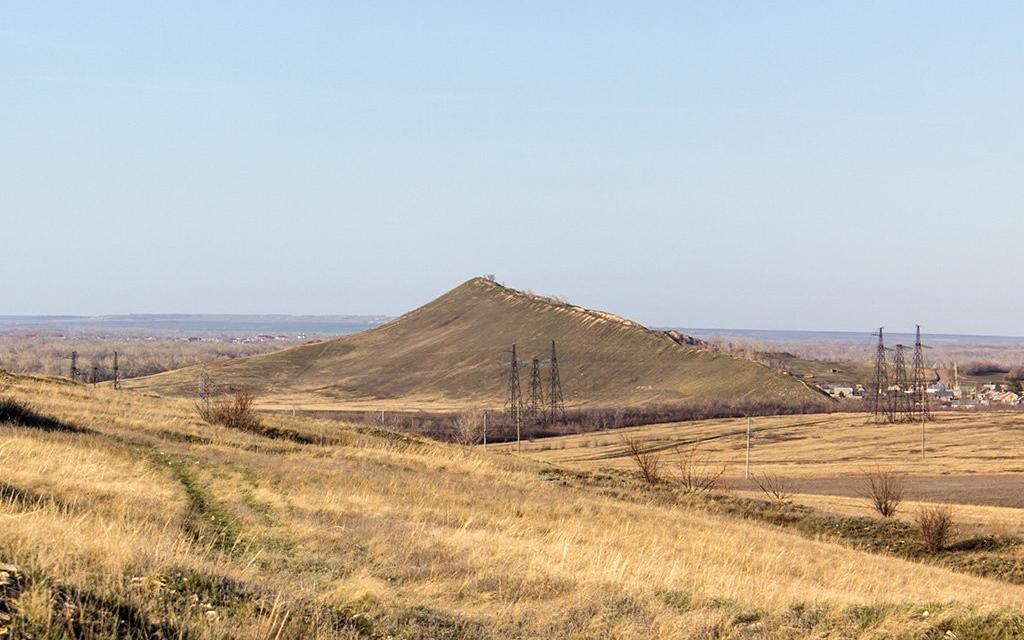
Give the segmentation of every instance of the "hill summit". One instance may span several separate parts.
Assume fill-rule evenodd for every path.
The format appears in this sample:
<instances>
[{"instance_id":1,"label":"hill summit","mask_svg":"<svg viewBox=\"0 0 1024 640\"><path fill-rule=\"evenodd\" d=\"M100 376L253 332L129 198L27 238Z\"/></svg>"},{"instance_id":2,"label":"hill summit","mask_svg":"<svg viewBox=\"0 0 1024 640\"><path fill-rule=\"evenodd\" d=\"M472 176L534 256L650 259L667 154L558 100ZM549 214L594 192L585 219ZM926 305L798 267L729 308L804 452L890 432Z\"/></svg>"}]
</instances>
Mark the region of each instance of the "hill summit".
<instances>
[{"instance_id":1,"label":"hill summit","mask_svg":"<svg viewBox=\"0 0 1024 640\"><path fill-rule=\"evenodd\" d=\"M466 282L429 303L379 327L361 333L272 353L216 363L206 370L219 387L245 388L258 394L264 406L316 409L407 409L451 410L471 406L501 408L507 389L509 350L516 343L519 360L549 357L552 339L557 345L562 385L567 407L622 407L661 403L757 401L800 403L821 400L821 396L802 382L761 365L712 352L696 341L672 332L657 331L609 313L587 309L558 300L509 288L481 276ZM198 368L189 368L124 382L125 386L171 396L190 396L196 393ZM529 388L529 368L521 374L524 396Z\"/></svg>"}]
</instances>

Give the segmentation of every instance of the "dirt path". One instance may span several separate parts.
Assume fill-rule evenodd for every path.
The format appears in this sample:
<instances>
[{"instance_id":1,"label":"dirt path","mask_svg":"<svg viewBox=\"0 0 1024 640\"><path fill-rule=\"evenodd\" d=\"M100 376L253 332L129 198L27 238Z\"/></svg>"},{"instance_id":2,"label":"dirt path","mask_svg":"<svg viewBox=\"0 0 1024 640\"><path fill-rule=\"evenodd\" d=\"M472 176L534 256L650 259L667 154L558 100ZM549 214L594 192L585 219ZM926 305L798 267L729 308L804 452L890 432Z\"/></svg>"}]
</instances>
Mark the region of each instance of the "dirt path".
<instances>
[{"instance_id":1,"label":"dirt path","mask_svg":"<svg viewBox=\"0 0 1024 640\"><path fill-rule=\"evenodd\" d=\"M966 475L911 475L906 477L905 498L912 501L943 502L1024 508L1024 474L970 474ZM795 478L790 481L793 492L855 497L862 495L863 477L854 475L839 477L805 477ZM741 490L757 491L759 487L752 481L731 478L723 480L728 485Z\"/></svg>"}]
</instances>

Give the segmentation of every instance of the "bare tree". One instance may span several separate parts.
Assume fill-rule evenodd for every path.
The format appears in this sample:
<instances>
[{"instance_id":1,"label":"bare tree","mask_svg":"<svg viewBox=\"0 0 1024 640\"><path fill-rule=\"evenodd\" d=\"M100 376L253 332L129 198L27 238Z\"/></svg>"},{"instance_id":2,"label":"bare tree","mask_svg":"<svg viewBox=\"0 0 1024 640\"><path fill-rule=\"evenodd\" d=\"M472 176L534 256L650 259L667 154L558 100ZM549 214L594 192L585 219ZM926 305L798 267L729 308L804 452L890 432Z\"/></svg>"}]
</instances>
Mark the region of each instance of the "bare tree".
<instances>
[{"instance_id":1,"label":"bare tree","mask_svg":"<svg viewBox=\"0 0 1024 640\"><path fill-rule=\"evenodd\" d=\"M943 550L954 531L954 523L952 509L947 505L921 506L915 518L923 544L932 552L935 553Z\"/></svg>"},{"instance_id":2,"label":"bare tree","mask_svg":"<svg viewBox=\"0 0 1024 640\"><path fill-rule=\"evenodd\" d=\"M781 475L770 473L765 473L760 475L754 474L753 479L763 493L767 496L770 501L778 503L785 503L791 500L793 491L789 482Z\"/></svg>"},{"instance_id":3,"label":"bare tree","mask_svg":"<svg viewBox=\"0 0 1024 640\"><path fill-rule=\"evenodd\" d=\"M718 466L713 464L707 454L701 453L697 444L690 447L676 449L676 473L675 480L687 493L702 494L714 489L725 470L725 465Z\"/></svg>"},{"instance_id":4,"label":"bare tree","mask_svg":"<svg viewBox=\"0 0 1024 640\"><path fill-rule=\"evenodd\" d=\"M894 516L903 499L904 487L904 477L890 469L879 467L864 474L863 495L870 501L873 508L882 516L886 518Z\"/></svg>"},{"instance_id":5,"label":"bare tree","mask_svg":"<svg viewBox=\"0 0 1024 640\"><path fill-rule=\"evenodd\" d=\"M461 412L456 415L454 424L455 428L454 438L457 443L465 445L473 445L478 443L482 440L483 426L483 411L479 409L470 409Z\"/></svg>"},{"instance_id":6,"label":"bare tree","mask_svg":"<svg viewBox=\"0 0 1024 640\"><path fill-rule=\"evenodd\" d=\"M628 455L635 465L642 479L648 484L653 485L661 483L663 479L661 473L661 460L657 453L649 450L645 450L642 443L634 437L624 436L621 441L626 448Z\"/></svg>"}]
</instances>

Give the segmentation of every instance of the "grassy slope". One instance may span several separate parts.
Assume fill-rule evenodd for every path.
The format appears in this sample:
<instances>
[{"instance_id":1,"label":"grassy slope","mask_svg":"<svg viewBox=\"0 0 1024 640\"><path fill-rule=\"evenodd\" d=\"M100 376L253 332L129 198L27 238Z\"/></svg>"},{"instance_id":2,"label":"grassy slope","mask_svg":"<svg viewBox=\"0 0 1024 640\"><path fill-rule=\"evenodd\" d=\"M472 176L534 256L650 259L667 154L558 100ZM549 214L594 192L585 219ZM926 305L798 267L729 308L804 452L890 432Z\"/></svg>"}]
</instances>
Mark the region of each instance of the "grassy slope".
<instances>
[{"instance_id":1,"label":"grassy slope","mask_svg":"<svg viewBox=\"0 0 1024 640\"><path fill-rule=\"evenodd\" d=\"M331 443L305 446L198 423L188 403L46 380L15 378L5 393L76 431L0 425L0 562L14 562L27 575L20 597L4 606L15 613L14 628L37 637L58 637L72 627L85 637L139 636L276 638L355 637L441 638L898 637L943 637L944 629L1006 637L1022 623L1018 608L1023 588L810 540L776 529L653 499L626 500L602 491L553 483L541 463L382 433L361 432L329 422L273 416L267 421L281 432L299 431Z\"/></svg>"},{"instance_id":2,"label":"grassy slope","mask_svg":"<svg viewBox=\"0 0 1024 640\"><path fill-rule=\"evenodd\" d=\"M800 382L753 363L677 344L662 334L620 318L526 294L477 278L388 324L357 335L220 364L209 371L217 383L257 390L264 405L322 408L452 409L468 405L501 407L506 390L502 353L517 342L520 359L549 356L551 339L558 341L561 377L567 404L616 406L694 400L770 399L812 401L822 398ZM189 396L195 393L198 370L188 369L125 382L127 386L168 395ZM522 384L528 389L529 371L523 372Z\"/></svg>"}]
</instances>

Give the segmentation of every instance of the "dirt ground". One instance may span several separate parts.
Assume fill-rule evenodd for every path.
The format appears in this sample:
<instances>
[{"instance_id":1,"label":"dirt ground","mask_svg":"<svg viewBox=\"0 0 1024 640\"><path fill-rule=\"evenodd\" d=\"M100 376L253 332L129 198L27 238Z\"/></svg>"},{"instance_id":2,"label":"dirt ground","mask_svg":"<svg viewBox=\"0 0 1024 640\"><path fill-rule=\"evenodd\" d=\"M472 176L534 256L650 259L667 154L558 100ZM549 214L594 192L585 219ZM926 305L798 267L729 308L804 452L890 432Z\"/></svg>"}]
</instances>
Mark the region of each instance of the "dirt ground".
<instances>
[{"instance_id":1,"label":"dirt ground","mask_svg":"<svg viewBox=\"0 0 1024 640\"><path fill-rule=\"evenodd\" d=\"M1024 474L959 474L955 475L908 475L905 479L905 498L912 501L927 502L944 502L1018 508L1024 508ZM865 478L861 475L848 475L839 477L799 477L789 481L791 488L795 493L855 497L862 497ZM757 485L751 480L735 478L725 480L726 485L741 491L758 491Z\"/></svg>"}]
</instances>

